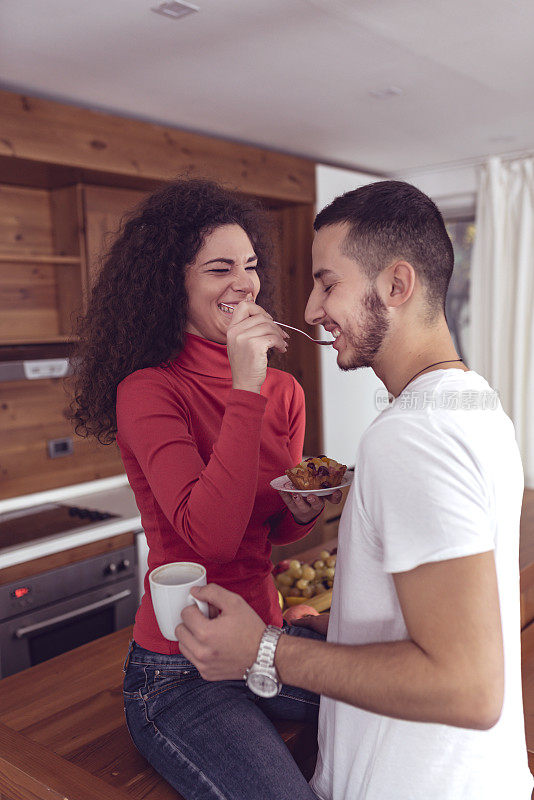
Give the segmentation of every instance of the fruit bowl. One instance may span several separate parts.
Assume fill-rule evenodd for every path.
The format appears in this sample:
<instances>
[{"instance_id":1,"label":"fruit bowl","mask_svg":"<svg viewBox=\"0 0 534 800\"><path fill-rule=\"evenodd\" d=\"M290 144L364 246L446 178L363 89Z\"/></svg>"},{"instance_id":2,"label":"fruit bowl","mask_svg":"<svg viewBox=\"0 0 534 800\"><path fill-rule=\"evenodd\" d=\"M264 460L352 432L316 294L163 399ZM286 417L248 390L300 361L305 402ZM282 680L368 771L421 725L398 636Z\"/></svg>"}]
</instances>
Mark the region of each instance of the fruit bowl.
<instances>
[{"instance_id":1,"label":"fruit bowl","mask_svg":"<svg viewBox=\"0 0 534 800\"><path fill-rule=\"evenodd\" d=\"M331 606L332 590L335 573L336 551L323 550L310 565L297 559L285 559L274 566L273 571L274 580L278 590L283 597L285 609L301 604L305 604L319 611L325 611Z\"/></svg>"}]
</instances>

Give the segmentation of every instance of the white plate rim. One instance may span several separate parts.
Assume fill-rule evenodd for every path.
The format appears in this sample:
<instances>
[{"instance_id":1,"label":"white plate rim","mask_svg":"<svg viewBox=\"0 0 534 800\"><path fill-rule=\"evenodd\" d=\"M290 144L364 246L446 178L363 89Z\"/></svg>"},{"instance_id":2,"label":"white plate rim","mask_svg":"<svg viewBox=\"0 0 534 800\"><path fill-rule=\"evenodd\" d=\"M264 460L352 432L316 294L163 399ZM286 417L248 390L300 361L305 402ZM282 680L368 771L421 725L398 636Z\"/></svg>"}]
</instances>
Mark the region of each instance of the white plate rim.
<instances>
[{"instance_id":1,"label":"white plate rim","mask_svg":"<svg viewBox=\"0 0 534 800\"><path fill-rule=\"evenodd\" d=\"M281 480L289 481L286 475L279 476L270 482L271 487L277 491L284 492L292 494L305 495L325 496L331 494L338 489L344 488L348 486L352 483L354 476L354 470L347 469L344 476L344 479L339 486L320 489L299 490L293 487L289 488L285 488L275 484ZM348 476L350 480L344 480Z\"/></svg>"}]
</instances>

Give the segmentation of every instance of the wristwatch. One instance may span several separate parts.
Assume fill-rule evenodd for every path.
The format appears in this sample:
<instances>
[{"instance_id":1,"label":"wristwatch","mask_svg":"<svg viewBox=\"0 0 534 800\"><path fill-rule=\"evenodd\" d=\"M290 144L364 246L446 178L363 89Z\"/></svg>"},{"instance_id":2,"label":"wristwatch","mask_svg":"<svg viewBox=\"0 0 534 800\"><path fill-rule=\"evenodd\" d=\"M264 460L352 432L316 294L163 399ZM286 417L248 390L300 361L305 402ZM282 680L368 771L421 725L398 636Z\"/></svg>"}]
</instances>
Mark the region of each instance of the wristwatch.
<instances>
[{"instance_id":1,"label":"wristwatch","mask_svg":"<svg viewBox=\"0 0 534 800\"><path fill-rule=\"evenodd\" d=\"M248 688L257 695L264 698L268 698L276 696L280 692L282 685L279 679L274 663L275 653L279 638L282 633L282 629L271 625L266 627L261 639L256 660L246 671L243 677Z\"/></svg>"}]
</instances>

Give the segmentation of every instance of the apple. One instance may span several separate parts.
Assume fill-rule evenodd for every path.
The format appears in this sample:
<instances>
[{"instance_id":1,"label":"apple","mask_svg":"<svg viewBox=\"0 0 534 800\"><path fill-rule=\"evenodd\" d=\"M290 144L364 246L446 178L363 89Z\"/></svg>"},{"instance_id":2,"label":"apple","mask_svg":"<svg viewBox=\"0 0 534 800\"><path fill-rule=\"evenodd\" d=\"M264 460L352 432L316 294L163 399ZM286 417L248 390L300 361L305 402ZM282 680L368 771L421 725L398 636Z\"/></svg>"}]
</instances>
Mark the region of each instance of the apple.
<instances>
[{"instance_id":1,"label":"apple","mask_svg":"<svg viewBox=\"0 0 534 800\"><path fill-rule=\"evenodd\" d=\"M319 613L316 609L308 605L304 604L300 604L291 607L287 609L283 615L284 619L288 622L298 619L304 616L311 615L318 615Z\"/></svg>"},{"instance_id":2,"label":"apple","mask_svg":"<svg viewBox=\"0 0 534 800\"><path fill-rule=\"evenodd\" d=\"M290 559L284 559L274 566L272 571L274 576L284 571L288 570L290 565L291 561Z\"/></svg>"}]
</instances>

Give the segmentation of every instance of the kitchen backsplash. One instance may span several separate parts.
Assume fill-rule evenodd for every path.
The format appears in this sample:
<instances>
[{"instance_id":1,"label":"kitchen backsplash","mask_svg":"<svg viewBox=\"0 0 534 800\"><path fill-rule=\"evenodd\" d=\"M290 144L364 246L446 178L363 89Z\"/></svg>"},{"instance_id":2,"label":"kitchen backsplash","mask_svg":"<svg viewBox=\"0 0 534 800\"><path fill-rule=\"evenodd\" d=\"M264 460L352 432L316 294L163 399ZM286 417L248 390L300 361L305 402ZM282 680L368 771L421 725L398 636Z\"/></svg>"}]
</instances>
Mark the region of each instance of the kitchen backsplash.
<instances>
[{"instance_id":1,"label":"kitchen backsplash","mask_svg":"<svg viewBox=\"0 0 534 800\"><path fill-rule=\"evenodd\" d=\"M115 444L104 446L76 435L70 422L64 414L68 401L63 379L29 380L0 382L0 499L51 489L106 477L124 472L118 449ZM63 445L57 441L71 438L72 444L72 453L68 455L69 443ZM56 439L56 458L50 457L50 450L54 451L54 446L48 444Z\"/></svg>"}]
</instances>

